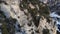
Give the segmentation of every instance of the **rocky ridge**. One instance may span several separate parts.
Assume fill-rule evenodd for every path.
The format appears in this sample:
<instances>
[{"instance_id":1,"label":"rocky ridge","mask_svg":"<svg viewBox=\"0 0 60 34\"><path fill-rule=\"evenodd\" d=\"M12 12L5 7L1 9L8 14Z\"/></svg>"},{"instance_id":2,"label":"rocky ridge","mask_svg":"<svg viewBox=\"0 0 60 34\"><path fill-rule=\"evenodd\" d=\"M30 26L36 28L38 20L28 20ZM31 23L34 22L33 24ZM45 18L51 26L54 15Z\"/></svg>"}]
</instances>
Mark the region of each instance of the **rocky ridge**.
<instances>
[{"instance_id":1,"label":"rocky ridge","mask_svg":"<svg viewBox=\"0 0 60 34\"><path fill-rule=\"evenodd\" d=\"M47 5L46 2L43 2L39 0L0 0L0 10L1 10L0 12L2 11L6 17L5 18L7 18L9 21L7 24L10 24L9 26L10 26L12 31L9 30L9 31L6 31L6 32L9 32L5 34L56 34L56 25L55 25L55 21L53 19L51 19L51 17L49 15L50 14L50 9L49 8L50 6ZM5 31L3 29L2 32L4 34ZM7 27L5 26L4 29L6 28L7 29ZM15 18L16 22L14 21ZM14 22L11 22L11 21L14 21ZM5 23L2 23L6 25ZM11 27L11 26L14 26L14 27ZM13 28L16 30L13 30ZM10 24L10 23L12 23ZM47 0L46 0L47 1ZM10 18L11 18L11 19ZM12 24L12 25L11 25ZM3 25L4 26L4 25ZM9 29L9 28L8 29ZM10 31L10 32L9 31ZM12 32L13 31L13 32Z\"/></svg>"}]
</instances>

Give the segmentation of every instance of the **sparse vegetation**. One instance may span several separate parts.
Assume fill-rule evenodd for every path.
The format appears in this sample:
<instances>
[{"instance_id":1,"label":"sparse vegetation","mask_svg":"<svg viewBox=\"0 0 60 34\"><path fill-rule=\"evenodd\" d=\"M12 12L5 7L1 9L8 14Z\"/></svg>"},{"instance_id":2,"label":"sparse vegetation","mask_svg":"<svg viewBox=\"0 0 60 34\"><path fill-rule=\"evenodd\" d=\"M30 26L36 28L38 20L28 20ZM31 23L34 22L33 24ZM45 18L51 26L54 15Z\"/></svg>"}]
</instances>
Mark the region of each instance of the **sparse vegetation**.
<instances>
[{"instance_id":1,"label":"sparse vegetation","mask_svg":"<svg viewBox=\"0 0 60 34\"><path fill-rule=\"evenodd\" d=\"M43 34L49 34L49 29L43 29Z\"/></svg>"},{"instance_id":2,"label":"sparse vegetation","mask_svg":"<svg viewBox=\"0 0 60 34\"><path fill-rule=\"evenodd\" d=\"M6 23L3 23L2 28L2 34L9 34L9 32L8 32Z\"/></svg>"},{"instance_id":3,"label":"sparse vegetation","mask_svg":"<svg viewBox=\"0 0 60 34\"><path fill-rule=\"evenodd\" d=\"M39 19L41 18L37 19L35 18L38 16L36 16L39 12L39 17L42 16L47 17L48 16L50 12L49 11L49 7L45 4L44 3L39 1L40 0L22 0L20 4L20 9L24 11L24 9L27 9L28 11L31 15L33 19L32 19L35 25L38 27L37 23L38 25L39 23ZM33 5L35 8L33 10L29 5L29 4ZM39 8L39 11L38 8L37 9L36 6L37 4ZM41 3L41 4L40 5L40 3Z\"/></svg>"},{"instance_id":4,"label":"sparse vegetation","mask_svg":"<svg viewBox=\"0 0 60 34\"><path fill-rule=\"evenodd\" d=\"M2 32L1 30L2 34L15 34L15 29L13 23L14 25L17 20L12 18L11 16L9 19L7 18L6 17L3 12L3 11L0 10L0 23L2 23Z\"/></svg>"}]
</instances>

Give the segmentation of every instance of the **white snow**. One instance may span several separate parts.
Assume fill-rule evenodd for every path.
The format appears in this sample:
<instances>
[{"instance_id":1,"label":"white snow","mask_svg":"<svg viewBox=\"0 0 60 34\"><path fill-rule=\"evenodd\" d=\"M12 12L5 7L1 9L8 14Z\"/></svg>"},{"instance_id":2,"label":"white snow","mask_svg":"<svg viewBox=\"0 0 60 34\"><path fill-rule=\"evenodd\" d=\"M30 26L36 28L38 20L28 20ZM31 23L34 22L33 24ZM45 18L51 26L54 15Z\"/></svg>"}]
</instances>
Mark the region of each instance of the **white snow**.
<instances>
[{"instance_id":1,"label":"white snow","mask_svg":"<svg viewBox=\"0 0 60 34\"><path fill-rule=\"evenodd\" d=\"M54 12L50 14L51 17L55 17L60 18L60 16L56 14L54 13L56 12Z\"/></svg>"},{"instance_id":2,"label":"white snow","mask_svg":"<svg viewBox=\"0 0 60 34\"><path fill-rule=\"evenodd\" d=\"M41 2L46 3L49 1L47 0L40 0Z\"/></svg>"},{"instance_id":3,"label":"white snow","mask_svg":"<svg viewBox=\"0 0 60 34\"><path fill-rule=\"evenodd\" d=\"M56 21L57 31L59 31L60 32L57 25L59 24L60 26L60 21L56 18L59 18L60 20L60 16L58 15L54 12L53 12L50 14L51 18L52 16L55 21Z\"/></svg>"}]
</instances>

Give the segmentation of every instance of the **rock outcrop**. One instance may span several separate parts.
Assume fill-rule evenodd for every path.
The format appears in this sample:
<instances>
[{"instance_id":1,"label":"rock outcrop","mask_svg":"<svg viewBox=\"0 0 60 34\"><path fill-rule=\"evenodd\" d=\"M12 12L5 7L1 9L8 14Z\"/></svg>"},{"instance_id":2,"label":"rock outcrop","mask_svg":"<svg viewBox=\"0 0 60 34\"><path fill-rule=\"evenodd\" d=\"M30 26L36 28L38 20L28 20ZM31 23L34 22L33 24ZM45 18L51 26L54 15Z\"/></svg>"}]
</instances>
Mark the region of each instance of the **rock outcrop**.
<instances>
[{"instance_id":1,"label":"rock outcrop","mask_svg":"<svg viewBox=\"0 0 60 34\"><path fill-rule=\"evenodd\" d=\"M46 2L43 0L44 1L40 0L0 0L0 12L1 12L6 16L4 17L1 19L0 20L2 20L4 18L4 20L2 22L2 27L1 25L2 29L1 30L2 34L56 34L56 28L55 21L49 16L50 14L50 9L48 4L46 3L48 3L47 0L46 1ZM0 13L1 15L0 16L4 16ZM0 21L0 22L1 22L2 21ZM7 23L4 23L5 22Z\"/></svg>"}]
</instances>

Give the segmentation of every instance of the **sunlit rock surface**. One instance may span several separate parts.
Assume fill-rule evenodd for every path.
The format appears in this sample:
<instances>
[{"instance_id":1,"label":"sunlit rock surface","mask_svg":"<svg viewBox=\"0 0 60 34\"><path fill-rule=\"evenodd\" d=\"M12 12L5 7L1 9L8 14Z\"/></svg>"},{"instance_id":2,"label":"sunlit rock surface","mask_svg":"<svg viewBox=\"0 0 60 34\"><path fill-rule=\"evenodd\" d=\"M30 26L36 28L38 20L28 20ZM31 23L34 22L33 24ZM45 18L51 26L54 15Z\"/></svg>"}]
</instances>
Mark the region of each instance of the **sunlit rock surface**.
<instances>
[{"instance_id":1,"label":"sunlit rock surface","mask_svg":"<svg viewBox=\"0 0 60 34\"><path fill-rule=\"evenodd\" d=\"M56 31L56 24L55 24L55 20L50 17L52 15L52 17L55 17L55 16L53 16L52 14L50 15L50 13L52 10L51 10L52 5L53 5L50 0L48 1L48 0L0 0L0 12L2 12L3 13L5 17L2 18L2 19L0 19L1 20L4 18L5 20L1 21L2 22L2 26L1 27L3 27L1 28L1 32L2 34L56 34L57 31ZM0 13L1 15L0 16L2 16L2 14ZM6 22L5 24L4 22ZM48 4L47 4L48 3ZM51 5L51 6L50 5ZM54 10L55 10L55 9ZM3 29L2 28L3 28ZM6 32L6 33L5 33Z\"/></svg>"}]
</instances>

